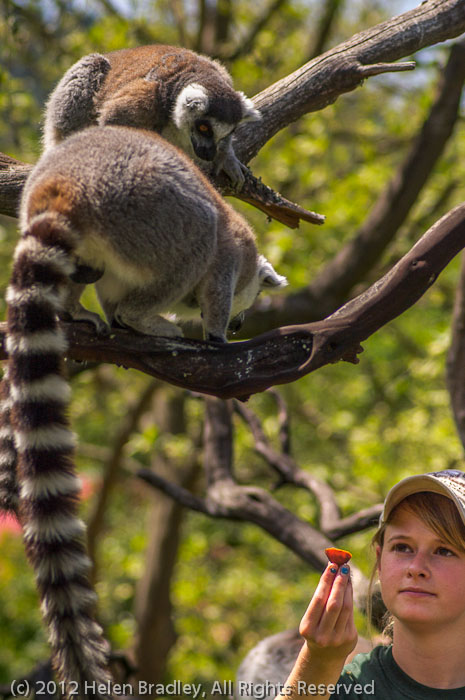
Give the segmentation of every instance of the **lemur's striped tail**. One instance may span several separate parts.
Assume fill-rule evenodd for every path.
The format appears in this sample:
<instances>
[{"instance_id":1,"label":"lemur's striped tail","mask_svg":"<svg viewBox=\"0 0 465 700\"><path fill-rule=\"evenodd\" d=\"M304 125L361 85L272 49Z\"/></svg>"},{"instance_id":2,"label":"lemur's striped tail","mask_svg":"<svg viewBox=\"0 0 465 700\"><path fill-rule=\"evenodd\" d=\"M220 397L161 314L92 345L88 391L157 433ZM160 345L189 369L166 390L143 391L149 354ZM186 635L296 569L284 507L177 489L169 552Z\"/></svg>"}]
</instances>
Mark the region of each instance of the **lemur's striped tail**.
<instances>
[{"instance_id":1,"label":"lemur's striped tail","mask_svg":"<svg viewBox=\"0 0 465 700\"><path fill-rule=\"evenodd\" d=\"M8 377L8 370L6 367L2 381L0 384L0 510L18 516L18 504L19 496L16 472L17 466L17 454L14 442L14 437L11 422L11 404L10 387Z\"/></svg>"},{"instance_id":2,"label":"lemur's striped tail","mask_svg":"<svg viewBox=\"0 0 465 700\"><path fill-rule=\"evenodd\" d=\"M41 600L41 609L48 628L54 663L64 694L82 698L108 697L106 690L99 689L98 684L109 686L111 681L107 668L108 646L94 617L95 595L89 579L90 561L86 553L85 528L77 513L80 487L72 457L74 439L66 418L66 408L71 392L62 372L63 356L67 348L66 338L57 321L57 314L62 308L68 275L73 271L72 253L74 241L73 233L60 216L51 212L33 218L16 247L12 276L7 293L8 310L6 347L9 357L7 385L10 395L8 404L16 451L19 489L19 512L28 557L34 569Z\"/></svg>"}]
</instances>

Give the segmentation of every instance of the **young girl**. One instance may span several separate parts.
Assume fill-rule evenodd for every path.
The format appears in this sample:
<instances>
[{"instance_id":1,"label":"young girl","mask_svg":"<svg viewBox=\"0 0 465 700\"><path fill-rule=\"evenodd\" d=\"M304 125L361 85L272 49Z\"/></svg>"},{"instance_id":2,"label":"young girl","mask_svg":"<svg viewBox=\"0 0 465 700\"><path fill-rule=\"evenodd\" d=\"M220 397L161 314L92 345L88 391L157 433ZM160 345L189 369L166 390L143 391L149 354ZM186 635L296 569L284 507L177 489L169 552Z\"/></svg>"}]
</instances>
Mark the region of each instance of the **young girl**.
<instances>
[{"instance_id":1,"label":"young girl","mask_svg":"<svg viewBox=\"0 0 465 700\"><path fill-rule=\"evenodd\" d=\"M305 642L280 698L314 697L327 698L394 700L405 698L412 700L465 700L465 473L453 469L406 478L393 487L386 498L379 528L374 537L376 552L376 567L383 599L392 619L392 644L375 647L370 653L357 655L345 668L343 662L356 645L357 636L353 616L352 590L348 566L328 565L300 625L300 632Z\"/></svg>"}]
</instances>

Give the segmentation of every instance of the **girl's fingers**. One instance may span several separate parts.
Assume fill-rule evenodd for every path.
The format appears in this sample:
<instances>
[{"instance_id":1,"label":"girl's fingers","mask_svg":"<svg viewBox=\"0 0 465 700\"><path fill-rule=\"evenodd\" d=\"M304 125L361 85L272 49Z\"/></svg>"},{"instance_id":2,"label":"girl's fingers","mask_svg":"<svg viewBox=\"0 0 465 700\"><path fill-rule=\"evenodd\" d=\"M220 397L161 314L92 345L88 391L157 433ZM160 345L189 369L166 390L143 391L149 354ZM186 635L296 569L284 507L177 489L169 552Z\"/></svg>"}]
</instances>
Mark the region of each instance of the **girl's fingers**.
<instances>
[{"instance_id":1,"label":"girl's fingers","mask_svg":"<svg viewBox=\"0 0 465 700\"><path fill-rule=\"evenodd\" d=\"M353 616L353 593L349 565L338 566L330 563L322 575L314 595L302 619L300 627L300 633L311 647L315 646L320 648L339 648L344 645L354 646L357 636Z\"/></svg>"},{"instance_id":2,"label":"girl's fingers","mask_svg":"<svg viewBox=\"0 0 465 700\"><path fill-rule=\"evenodd\" d=\"M344 593L341 607L334 627L336 634L343 633L346 629L351 621L353 622L353 591L351 577L350 579L350 574L343 574L340 576L345 576L346 580L346 584L344 589Z\"/></svg>"},{"instance_id":3,"label":"girl's fingers","mask_svg":"<svg viewBox=\"0 0 465 700\"><path fill-rule=\"evenodd\" d=\"M339 569L337 574L334 578L333 584L326 602L324 614L320 617L319 631L324 634L328 633L340 625L340 619L342 614L344 617L344 627L348 615L352 614L352 589L350 579L350 568L346 565L342 565Z\"/></svg>"},{"instance_id":4,"label":"girl's fingers","mask_svg":"<svg viewBox=\"0 0 465 700\"><path fill-rule=\"evenodd\" d=\"M304 615L301 621L299 630L301 635L306 639L310 639L320 624L321 619L325 612L326 606L335 580L337 576L338 568L335 564L329 563L322 575L314 594Z\"/></svg>"}]
</instances>

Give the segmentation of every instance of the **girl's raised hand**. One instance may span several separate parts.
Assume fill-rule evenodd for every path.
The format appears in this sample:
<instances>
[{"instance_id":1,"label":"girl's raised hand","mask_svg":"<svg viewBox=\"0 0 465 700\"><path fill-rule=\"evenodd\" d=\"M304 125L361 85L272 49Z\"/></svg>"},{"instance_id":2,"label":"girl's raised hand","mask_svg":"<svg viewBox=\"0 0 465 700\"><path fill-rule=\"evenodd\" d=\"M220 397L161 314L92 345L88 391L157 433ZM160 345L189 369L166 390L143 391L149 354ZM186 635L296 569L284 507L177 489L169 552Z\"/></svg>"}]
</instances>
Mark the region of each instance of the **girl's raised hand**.
<instances>
[{"instance_id":1,"label":"girl's raised hand","mask_svg":"<svg viewBox=\"0 0 465 700\"><path fill-rule=\"evenodd\" d=\"M339 566L330 562L321 577L316 590L300 624L299 631L305 641L294 666L286 682L284 695L290 700L314 693L311 689L317 688L319 697L329 698L331 693L330 688L338 681L347 656L356 647L357 635L353 615L353 599L349 565L345 564ZM282 692L276 699L282 700Z\"/></svg>"},{"instance_id":2,"label":"girl's raised hand","mask_svg":"<svg viewBox=\"0 0 465 700\"><path fill-rule=\"evenodd\" d=\"M349 567L346 563L339 567L335 564L330 562L325 570L309 605L301 621L299 629L300 633L304 638L313 658L317 657L323 660L345 659L354 648L357 641L357 633L354 621L353 610L353 594Z\"/></svg>"}]
</instances>

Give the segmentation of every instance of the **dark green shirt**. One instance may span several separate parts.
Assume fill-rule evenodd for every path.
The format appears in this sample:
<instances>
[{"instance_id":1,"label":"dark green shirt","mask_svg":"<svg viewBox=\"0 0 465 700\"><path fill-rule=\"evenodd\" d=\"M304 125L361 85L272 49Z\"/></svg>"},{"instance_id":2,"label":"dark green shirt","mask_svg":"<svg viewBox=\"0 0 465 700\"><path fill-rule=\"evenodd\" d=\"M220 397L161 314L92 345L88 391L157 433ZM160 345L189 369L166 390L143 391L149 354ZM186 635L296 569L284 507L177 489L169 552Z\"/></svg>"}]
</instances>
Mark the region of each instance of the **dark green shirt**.
<instances>
[{"instance_id":1,"label":"dark green shirt","mask_svg":"<svg viewBox=\"0 0 465 700\"><path fill-rule=\"evenodd\" d=\"M332 700L390 700L465 700L465 687L450 689L437 689L428 687L417 682L402 671L393 658L391 646L377 646L369 653L357 655L344 669L335 692L331 696Z\"/></svg>"}]
</instances>

